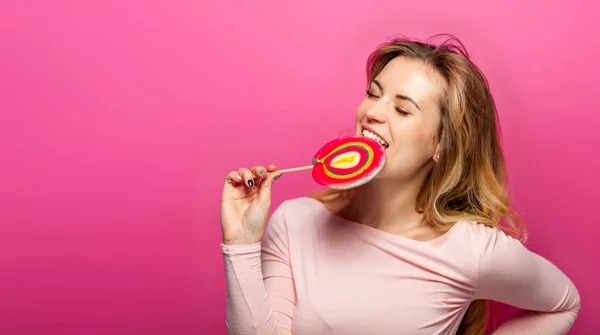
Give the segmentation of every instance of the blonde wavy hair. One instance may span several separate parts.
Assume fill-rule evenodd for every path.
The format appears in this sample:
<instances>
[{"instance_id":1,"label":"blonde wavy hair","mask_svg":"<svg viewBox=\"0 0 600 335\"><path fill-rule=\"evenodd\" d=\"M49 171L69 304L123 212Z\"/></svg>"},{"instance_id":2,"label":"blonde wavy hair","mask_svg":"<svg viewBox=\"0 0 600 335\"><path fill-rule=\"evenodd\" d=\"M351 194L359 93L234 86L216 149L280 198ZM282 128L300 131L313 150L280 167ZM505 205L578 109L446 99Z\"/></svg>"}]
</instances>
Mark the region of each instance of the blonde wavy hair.
<instances>
[{"instance_id":1,"label":"blonde wavy hair","mask_svg":"<svg viewBox=\"0 0 600 335\"><path fill-rule=\"evenodd\" d=\"M526 232L515 212L510 208L506 188L506 174L504 157L499 142L499 132L497 111L486 77L471 60L463 44L454 35L436 35L431 38L446 37L444 41L437 45L411 40L407 38L397 38L376 48L368 57L367 68L367 86L381 72L388 62L397 57L405 57L422 61L442 77L446 84L438 102L441 113L441 120L437 135L440 145L440 157L425 181L418 196L416 210L424 215L424 220L434 226L446 231L456 222L466 220L478 222L487 226L500 228L508 235L525 242ZM477 300L471 303L459 327L458 334L467 335L482 335L493 321L489 301ZM326 190L309 195L322 202L331 202L342 199L351 207L353 191Z\"/></svg>"}]
</instances>

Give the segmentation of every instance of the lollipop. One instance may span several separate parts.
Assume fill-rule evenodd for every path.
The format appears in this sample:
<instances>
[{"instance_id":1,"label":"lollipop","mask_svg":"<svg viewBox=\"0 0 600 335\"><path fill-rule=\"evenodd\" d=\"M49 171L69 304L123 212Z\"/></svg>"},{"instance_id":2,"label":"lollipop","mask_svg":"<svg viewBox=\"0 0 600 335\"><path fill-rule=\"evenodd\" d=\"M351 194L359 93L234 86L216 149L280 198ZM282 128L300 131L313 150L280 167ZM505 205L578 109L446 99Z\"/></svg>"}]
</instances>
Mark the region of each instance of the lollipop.
<instances>
[{"instance_id":1,"label":"lollipop","mask_svg":"<svg viewBox=\"0 0 600 335\"><path fill-rule=\"evenodd\" d=\"M281 173L312 169L312 177L319 184L332 189L348 189L362 185L373 179L382 169L386 160L384 147L376 141L363 136L349 136L341 138L335 139L325 144L315 155L313 159L313 165L282 170L277 171Z\"/></svg>"}]
</instances>

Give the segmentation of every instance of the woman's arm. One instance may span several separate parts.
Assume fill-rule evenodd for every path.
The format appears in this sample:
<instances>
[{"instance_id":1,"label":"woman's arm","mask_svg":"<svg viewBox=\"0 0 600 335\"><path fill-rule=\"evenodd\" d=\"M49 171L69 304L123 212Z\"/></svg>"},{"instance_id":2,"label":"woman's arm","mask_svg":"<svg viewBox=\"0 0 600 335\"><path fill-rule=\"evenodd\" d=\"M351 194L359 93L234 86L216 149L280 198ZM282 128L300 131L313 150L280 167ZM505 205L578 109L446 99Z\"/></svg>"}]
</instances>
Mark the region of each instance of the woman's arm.
<instances>
[{"instance_id":1,"label":"woman's arm","mask_svg":"<svg viewBox=\"0 0 600 335\"><path fill-rule=\"evenodd\" d=\"M292 274L289 258L289 243L284 217L284 203L273 214L268 223L262 243L238 246L229 246L221 244L224 260L227 284L227 320L228 334L253 335L274 334L292 334L292 321L296 300Z\"/></svg>"},{"instance_id":2,"label":"woman's arm","mask_svg":"<svg viewBox=\"0 0 600 335\"><path fill-rule=\"evenodd\" d=\"M501 326L494 334L498 335L505 334L566 334L572 326L580 308L580 298L576 288L572 282L565 274L549 261L525 248L519 241L507 236L499 230L494 230L490 235L480 257L476 298L493 300L520 308L524 311Z\"/></svg>"}]
</instances>

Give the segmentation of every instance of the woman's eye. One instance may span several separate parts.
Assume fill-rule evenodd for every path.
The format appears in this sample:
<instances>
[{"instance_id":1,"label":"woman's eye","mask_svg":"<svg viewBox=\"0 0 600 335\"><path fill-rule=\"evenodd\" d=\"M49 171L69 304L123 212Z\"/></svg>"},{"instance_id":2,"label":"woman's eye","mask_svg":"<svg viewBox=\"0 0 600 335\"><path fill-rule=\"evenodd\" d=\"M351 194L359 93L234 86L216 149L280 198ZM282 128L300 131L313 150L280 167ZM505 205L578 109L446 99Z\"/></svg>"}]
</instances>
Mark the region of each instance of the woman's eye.
<instances>
[{"instance_id":1,"label":"woman's eye","mask_svg":"<svg viewBox=\"0 0 600 335\"><path fill-rule=\"evenodd\" d=\"M410 115L410 113L398 107L395 107L396 111L401 114L407 116L405 115Z\"/></svg>"},{"instance_id":2,"label":"woman's eye","mask_svg":"<svg viewBox=\"0 0 600 335\"><path fill-rule=\"evenodd\" d=\"M379 97L369 91L367 89L366 93L368 97L373 98L377 98Z\"/></svg>"}]
</instances>

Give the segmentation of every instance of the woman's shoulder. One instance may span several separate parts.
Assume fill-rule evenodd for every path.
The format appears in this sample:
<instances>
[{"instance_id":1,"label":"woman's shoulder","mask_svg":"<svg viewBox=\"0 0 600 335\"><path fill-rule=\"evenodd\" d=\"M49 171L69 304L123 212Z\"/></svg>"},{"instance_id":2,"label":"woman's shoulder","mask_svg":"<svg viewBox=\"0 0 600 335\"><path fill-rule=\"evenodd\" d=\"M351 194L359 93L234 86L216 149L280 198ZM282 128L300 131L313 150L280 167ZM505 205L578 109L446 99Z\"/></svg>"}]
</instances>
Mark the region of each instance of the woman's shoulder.
<instances>
[{"instance_id":1,"label":"woman's shoulder","mask_svg":"<svg viewBox=\"0 0 600 335\"><path fill-rule=\"evenodd\" d=\"M293 198L282 201L275 211L282 211L285 215L306 214L316 212L322 210L322 204L317 200L313 198L307 197L296 197L298 198Z\"/></svg>"},{"instance_id":2,"label":"woman's shoulder","mask_svg":"<svg viewBox=\"0 0 600 335\"><path fill-rule=\"evenodd\" d=\"M474 221L458 221L452 229L458 232L454 235L458 237L459 242L472 247L476 247L481 252L490 251L500 247L508 248L515 249L513 248L519 249L524 247L521 241L516 238L511 236L504 231L501 227L488 225Z\"/></svg>"},{"instance_id":3,"label":"woman's shoulder","mask_svg":"<svg viewBox=\"0 0 600 335\"><path fill-rule=\"evenodd\" d=\"M303 236L313 236L317 230L316 228L328 217L322 204L318 200L307 197L298 197L284 200L276 207L271 216L267 225L266 232L266 236L273 235L287 236L291 239L297 239Z\"/></svg>"},{"instance_id":4,"label":"woman's shoulder","mask_svg":"<svg viewBox=\"0 0 600 335\"><path fill-rule=\"evenodd\" d=\"M486 239L493 236L503 235L508 237L508 235L503 231L501 227L497 226L491 226L480 222L467 220L455 222L455 226L457 227L466 233L473 236L475 238L481 238Z\"/></svg>"},{"instance_id":5,"label":"woman's shoulder","mask_svg":"<svg viewBox=\"0 0 600 335\"><path fill-rule=\"evenodd\" d=\"M286 225L291 225L299 223L306 226L308 222L313 222L317 219L323 217L326 213L324 206L319 200L308 197L298 197L296 198L286 199L277 206L272 215L272 220L281 221L285 221Z\"/></svg>"}]
</instances>

